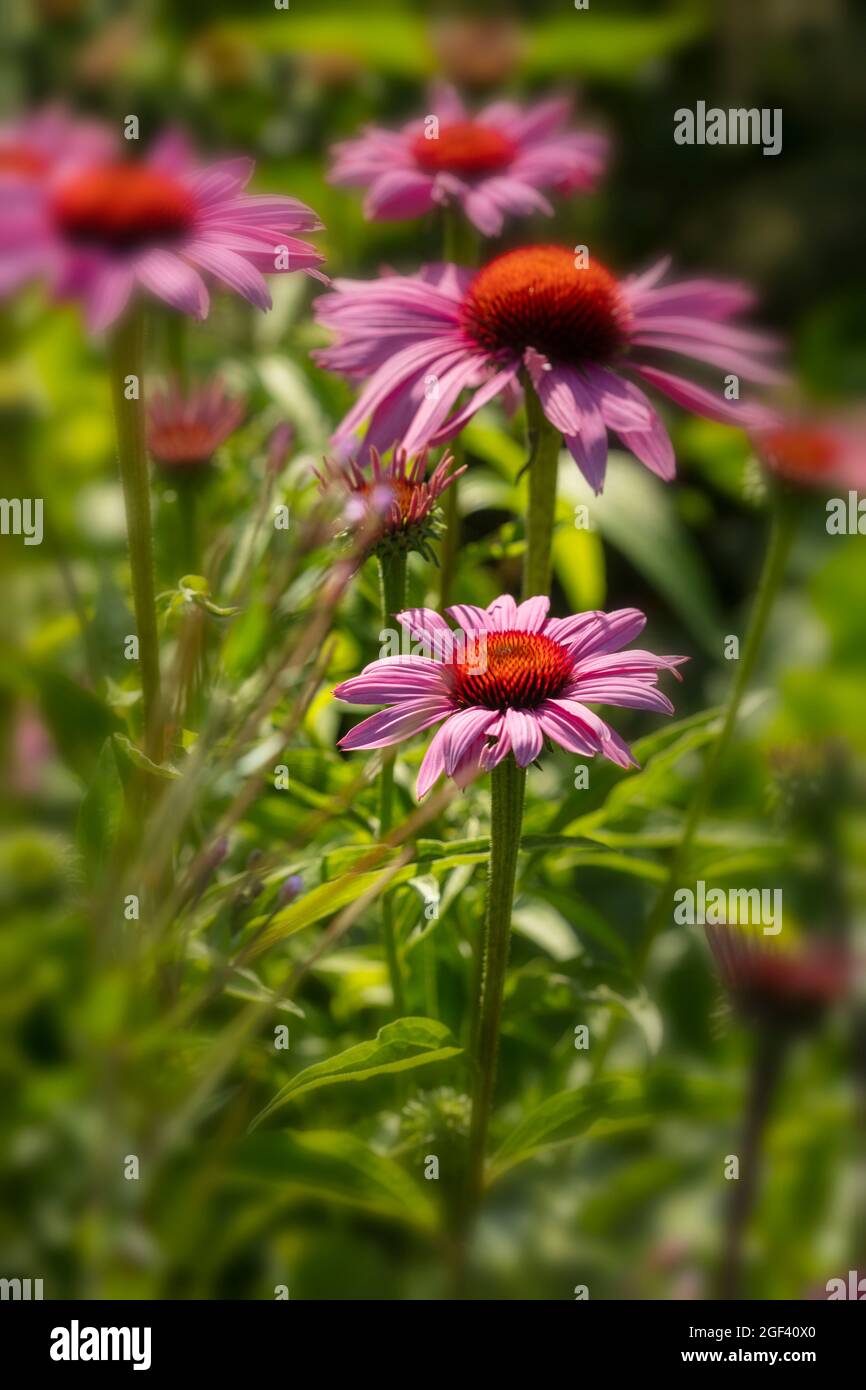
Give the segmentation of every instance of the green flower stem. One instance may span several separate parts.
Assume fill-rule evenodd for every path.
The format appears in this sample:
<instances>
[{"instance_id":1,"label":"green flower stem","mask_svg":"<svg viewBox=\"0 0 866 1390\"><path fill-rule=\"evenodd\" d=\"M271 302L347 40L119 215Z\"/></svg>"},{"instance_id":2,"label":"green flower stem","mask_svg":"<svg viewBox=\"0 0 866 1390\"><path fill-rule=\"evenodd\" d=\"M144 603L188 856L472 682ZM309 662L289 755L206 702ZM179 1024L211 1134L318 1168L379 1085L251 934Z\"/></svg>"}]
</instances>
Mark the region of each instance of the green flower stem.
<instances>
[{"instance_id":1,"label":"green flower stem","mask_svg":"<svg viewBox=\"0 0 866 1390\"><path fill-rule=\"evenodd\" d=\"M116 430L119 468L124 496L143 701L145 748L148 756L156 762L162 761L163 745L158 634L155 603L153 545L144 399L144 317L141 305L133 305L114 327L109 338L109 366ZM134 399L127 399L127 380L135 376L139 385Z\"/></svg>"},{"instance_id":2,"label":"green flower stem","mask_svg":"<svg viewBox=\"0 0 866 1390\"><path fill-rule=\"evenodd\" d=\"M180 476L177 480L176 487L178 518L178 556L180 564L178 576L200 573L198 541L198 493L202 479L197 476Z\"/></svg>"},{"instance_id":3,"label":"green flower stem","mask_svg":"<svg viewBox=\"0 0 866 1390\"><path fill-rule=\"evenodd\" d=\"M186 315L169 308L166 312L166 355L169 368L182 392L186 391L189 383L188 360L188 319Z\"/></svg>"},{"instance_id":4,"label":"green flower stem","mask_svg":"<svg viewBox=\"0 0 866 1390\"><path fill-rule=\"evenodd\" d=\"M546 418L535 390L527 380L525 387L527 422L527 441L529 454L528 473L529 499L522 593L523 599L549 594L551 577L551 548L556 506L558 460L561 442L560 434Z\"/></svg>"},{"instance_id":5,"label":"green flower stem","mask_svg":"<svg viewBox=\"0 0 866 1390\"><path fill-rule=\"evenodd\" d=\"M755 1051L752 1063L747 1104L739 1150L739 1177L730 1182L722 1258L718 1278L718 1297L724 1300L735 1300L742 1297L741 1282L745 1236L758 1193L763 1140L786 1055L786 1038L773 1027L763 1027L755 1040Z\"/></svg>"},{"instance_id":6,"label":"green flower stem","mask_svg":"<svg viewBox=\"0 0 866 1390\"><path fill-rule=\"evenodd\" d=\"M395 622L395 614L401 611L406 605L407 557L405 551L378 556L383 627L387 628ZM393 909L393 895L385 893L382 898L382 919L383 939L395 1013L399 1018L404 1012L404 995L402 975L397 951ZM396 757L394 750L384 749L380 778L379 815L379 838L384 840L391 828L393 821L394 772Z\"/></svg>"},{"instance_id":7,"label":"green flower stem","mask_svg":"<svg viewBox=\"0 0 866 1390\"><path fill-rule=\"evenodd\" d=\"M502 1005L510 942L511 919L521 831L526 774L510 753L491 773L491 837L487 902L482 943L479 996L474 1031L474 1059L469 1147L468 1194L470 1212L482 1196L487 1138L495 1085Z\"/></svg>"},{"instance_id":8,"label":"green flower stem","mask_svg":"<svg viewBox=\"0 0 866 1390\"><path fill-rule=\"evenodd\" d=\"M797 527L799 512L796 497L780 491L775 498L769 539L742 653L718 738L708 758L688 811L680 840L673 854L668 875L650 916L639 959L641 965L645 962L654 939L666 920L673 893L687 867L693 842L713 793L719 774L733 737L741 704L752 678L770 617L784 574Z\"/></svg>"}]
</instances>

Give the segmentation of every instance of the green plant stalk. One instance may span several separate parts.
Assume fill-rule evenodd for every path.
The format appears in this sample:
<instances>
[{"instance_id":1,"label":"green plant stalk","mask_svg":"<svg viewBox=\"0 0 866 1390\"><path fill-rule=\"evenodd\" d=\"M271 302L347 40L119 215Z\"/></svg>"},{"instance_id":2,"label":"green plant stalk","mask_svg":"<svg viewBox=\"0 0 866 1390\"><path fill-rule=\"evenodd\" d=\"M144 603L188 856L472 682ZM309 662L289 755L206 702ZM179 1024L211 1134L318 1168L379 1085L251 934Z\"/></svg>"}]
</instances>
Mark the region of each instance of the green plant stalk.
<instances>
[{"instance_id":1,"label":"green plant stalk","mask_svg":"<svg viewBox=\"0 0 866 1390\"><path fill-rule=\"evenodd\" d=\"M186 574L200 574L198 536L198 494L201 481L200 477L191 477L179 476L176 485L178 526L179 558L180 566L178 578Z\"/></svg>"},{"instance_id":2,"label":"green plant stalk","mask_svg":"<svg viewBox=\"0 0 866 1390\"><path fill-rule=\"evenodd\" d=\"M155 605L153 542L143 386L144 376L144 315L141 305L133 305L112 329L108 345L109 367L116 431L119 468L123 489L142 690L145 748L148 756L157 763L163 759L163 742L158 632ZM138 381L137 399L127 399L126 379L133 375Z\"/></svg>"},{"instance_id":3,"label":"green plant stalk","mask_svg":"<svg viewBox=\"0 0 866 1390\"><path fill-rule=\"evenodd\" d=\"M743 648L719 736L710 753L688 810L679 842L673 854L668 875L650 916L638 962L644 965L653 941L664 923L671 899L680 877L687 867L692 845L716 785L719 774L733 737L742 701L751 681L775 601L779 591L796 532L799 515L796 498L781 491L775 498L769 538Z\"/></svg>"},{"instance_id":4,"label":"green plant stalk","mask_svg":"<svg viewBox=\"0 0 866 1390\"><path fill-rule=\"evenodd\" d=\"M480 985L475 1026L467 1193L469 1212L474 1210L482 1196L487 1139L495 1085L503 998L510 943L511 919L521 832L526 774L510 753L491 772L491 833L488 890L481 951Z\"/></svg>"},{"instance_id":5,"label":"green plant stalk","mask_svg":"<svg viewBox=\"0 0 866 1390\"><path fill-rule=\"evenodd\" d=\"M383 627L388 628L395 620L395 615L406 606L407 556L404 551L378 556ZM399 1018L404 1012L404 995L402 975L397 949L392 894L384 893L382 899L382 921L383 941L395 1013ZM393 825L394 775L396 755L393 749L384 749L379 789L379 839L384 840Z\"/></svg>"},{"instance_id":6,"label":"green plant stalk","mask_svg":"<svg viewBox=\"0 0 866 1390\"><path fill-rule=\"evenodd\" d=\"M166 341L166 355L169 368L182 392L187 390L189 382L188 359L188 330L189 322L186 315L174 310L168 309L166 313L165 327Z\"/></svg>"},{"instance_id":7,"label":"green plant stalk","mask_svg":"<svg viewBox=\"0 0 866 1390\"><path fill-rule=\"evenodd\" d=\"M556 506L558 460L561 443L560 433L547 420L536 392L527 379L525 386L527 429L529 498L522 589L523 599L549 594L551 578L551 549Z\"/></svg>"},{"instance_id":8,"label":"green plant stalk","mask_svg":"<svg viewBox=\"0 0 866 1390\"><path fill-rule=\"evenodd\" d=\"M749 1090L739 1149L739 1176L730 1182L721 1264L718 1276L718 1297L724 1300L735 1300L742 1296L741 1284L745 1236L758 1194L763 1141L786 1055L786 1039L777 1029L767 1026L761 1028L755 1040L755 1050L750 1073Z\"/></svg>"}]
</instances>

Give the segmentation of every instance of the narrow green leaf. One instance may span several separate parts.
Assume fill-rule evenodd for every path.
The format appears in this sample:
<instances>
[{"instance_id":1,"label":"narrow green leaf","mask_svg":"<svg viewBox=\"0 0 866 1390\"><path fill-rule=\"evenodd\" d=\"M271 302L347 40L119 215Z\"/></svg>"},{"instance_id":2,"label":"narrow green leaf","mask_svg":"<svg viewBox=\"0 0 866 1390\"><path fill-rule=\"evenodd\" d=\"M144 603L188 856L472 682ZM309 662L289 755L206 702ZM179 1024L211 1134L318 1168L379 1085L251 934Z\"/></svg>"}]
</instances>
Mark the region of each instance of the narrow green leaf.
<instances>
[{"instance_id":1,"label":"narrow green leaf","mask_svg":"<svg viewBox=\"0 0 866 1390\"><path fill-rule=\"evenodd\" d=\"M257 1133L247 1138L241 1147L235 1174L242 1180L279 1183L286 1195L321 1198L354 1207L425 1230L433 1229L436 1222L435 1207L423 1189L392 1158L378 1153L354 1135L345 1132L315 1131L307 1132L274 1131Z\"/></svg>"},{"instance_id":2,"label":"narrow green leaf","mask_svg":"<svg viewBox=\"0 0 866 1390\"><path fill-rule=\"evenodd\" d=\"M400 1072L448 1059L457 1055L462 1051L445 1025L432 1019L417 1017L408 1017L389 1023L379 1030L375 1039L358 1044L325 1061L310 1066L293 1077L257 1116L251 1125L253 1129L289 1101L318 1088L345 1082L361 1082L381 1075Z\"/></svg>"},{"instance_id":3,"label":"narrow green leaf","mask_svg":"<svg viewBox=\"0 0 866 1390\"><path fill-rule=\"evenodd\" d=\"M508 1170L550 1147L570 1142L582 1135L599 1120L630 1117L637 1113L636 1104L640 1095L636 1082L611 1079L588 1084L573 1091L561 1092L544 1101L524 1118L506 1139L493 1158L490 1176L494 1181Z\"/></svg>"}]
</instances>

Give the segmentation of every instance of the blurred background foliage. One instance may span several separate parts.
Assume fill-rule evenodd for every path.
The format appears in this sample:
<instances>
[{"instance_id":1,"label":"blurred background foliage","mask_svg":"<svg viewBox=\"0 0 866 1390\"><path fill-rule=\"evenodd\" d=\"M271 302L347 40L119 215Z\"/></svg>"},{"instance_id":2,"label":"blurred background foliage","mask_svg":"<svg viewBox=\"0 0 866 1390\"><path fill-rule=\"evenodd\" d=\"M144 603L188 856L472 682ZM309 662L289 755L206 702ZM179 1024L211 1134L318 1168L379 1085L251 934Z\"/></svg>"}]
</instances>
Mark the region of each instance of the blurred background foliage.
<instances>
[{"instance_id":1,"label":"blurred background foliage","mask_svg":"<svg viewBox=\"0 0 866 1390\"><path fill-rule=\"evenodd\" d=\"M324 339L310 319L312 282L279 281L268 317L217 294L209 320L186 334L190 376L219 373L250 401L247 422L222 450L204 499L205 570L220 617L179 587L176 490L155 479L158 584L166 594L166 668L200 639L206 657L189 694L183 735L160 779L135 767L136 688L121 646L132 625L104 358L75 316L32 290L5 308L2 333L3 495L46 498L46 543L31 550L3 537L0 697L6 787L0 829L2 1274L45 1278L47 1296L270 1298L281 1284L296 1298L446 1298L454 1287L449 1223L466 1124L465 1051L472 957L482 911L487 809L482 786L452 801L391 869L409 1021L394 1024L378 939L375 798L361 760L333 750L345 719L328 692L379 650L376 575L365 569L338 602L317 668L290 664L310 627L335 548L304 526L316 507L312 470L351 394L307 356ZM581 114L612 132L616 162L600 193L504 234L502 248L523 239L589 243L618 271L670 251L678 268L712 269L756 282L763 318L787 333L803 393L814 401L847 403L866 392L863 10L802 0L518 5L327 4L139 3L7 0L1 74L5 114L57 97L118 122L135 112L145 139L176 122L206 151L253 154L257 189L294 193L321 213L328 273L371 275L384 263L408 270L442 253L437 223L365 224L357 197L325 182L329 146L371 119L386 125L426 111L426 82L446 76L477 96L574 90ZM742 632L767 528L763 480L742 434L669 413L681 471L671 487L617 457L589 532L574 527L574 507L591 500L569 460L561 468L554 608L637 605L649 613L648 647L691 654L672 725L626 710L617 726L636 743L640 774L593 764L588 790L576 789L574 760L558 751L532 772L500 1068L492 1187L469 1263L471 1297L566 1299L582 1283L597 1297L700 1297L709 1294L720 1245L724 1155L736 1151L751 1041L724 1011L700 930L671 926L642 963L642 929L731 677L722 638ZM781 886L791 929L863 942L866 589L862 536L828 538L818 494L807 511L739 735L696 849L695 875L715 884ZM866 1259L863 1129L866 1082L861 1005L851 1007L793 1053L767 1137L766 1176L748 1243L749 1296L803 1298ZM521 423L488 408L466 429L460 600L482 604L517 583L525 488ZM783 108L784 153L674 146L673 111L697 102ZM266 439L287 418L296 444L275 492L294 518L288 542L255 531L267 490ZM122 805L135 775L165 784L165 813L131 832ZM154 378L171 368L178 334L169 311L152 310L148 360ZM258 769L289 765L289 792L263 785L231 820L223 858L216 840ZM409 815L421 746L409 746L397 781L402 815ZM409 574L413 604L435 599L435 576L420 563ZM123 920L130 883L146 882L144 922ZM356 914L331 950L314 955L347 908ZM483 45L459 26L480 16L494 23ZM281 906L280 884L297 873L303 893ZM575 1051L574 1028L590 1024L590 1051ZM265 674L287 669L269 707ZM440 1182L424 1180L427 1155L439 1157ZM123 1179L128 1154L140 1157L139 1180ZM278 1024L289 1027L289 1050L272 1045ZM617 1019L606 1059L594 1053Z\"/></svg>"}]
</instances>

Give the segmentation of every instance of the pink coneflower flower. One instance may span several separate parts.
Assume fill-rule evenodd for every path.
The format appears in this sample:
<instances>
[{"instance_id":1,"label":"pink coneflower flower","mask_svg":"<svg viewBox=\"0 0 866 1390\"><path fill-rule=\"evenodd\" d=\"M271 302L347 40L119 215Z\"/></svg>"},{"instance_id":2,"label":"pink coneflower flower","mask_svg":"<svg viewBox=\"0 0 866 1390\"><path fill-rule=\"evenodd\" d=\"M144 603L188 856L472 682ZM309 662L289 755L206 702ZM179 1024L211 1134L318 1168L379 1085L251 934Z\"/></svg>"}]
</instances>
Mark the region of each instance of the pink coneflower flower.
<instances>
[{"instance_id":1,"label":"pink coneflower flower","mask_svg":"<svg viewBox=\"0 0 866 1390\"><path fill-rule=\"evenodd\" d=\"M53 190L59 181L81 168L111 160L117 146L117 136L100 122L73 118L62 106L50 106L22 116L0 127L0 204L4 212L0 231L0 293L6 293L47 268L42 230Z\"/></svg>"},{"instance_id":2,"label":"pink coneflower flower","mask_svg":"<svg viewBox=\"0 0 866 1390\"><path fill-rule=\"evenodd\" d=\"M849 417L811 416L790 417L773 428L755 432L754 442L758 454L770 471L787 482L806 487L822 488L835 487L858 489L866 488L866 417L862 415Z\"/></svg>"},{"instance_id":3,"label":"pink coneflower flower","mask_svg":"<svg viewBox=\"0 0 866 1390\"><path fill-rule=\"evenodd\" d=\"M735 1008L746 1020L796 1030L813 1026L831 1005L844 997L851 983L852 966L849 952L840 943L811 941L793 948L784 948L764 942L737 925L709 923L705 930L721 981Z\"/></svg>"},{"instance_id":4,"label":"pink coneflower flower","mask_svg":"<svg viewBox=\"0 0 866 1390\"><path fill-rule=\"evenodd\" d=\"M465 470L466 465L453 470L454 456L446 453L427 477L428 457L426 451L412 462L404 449L396 450L390 462L383 464L377 450L371 449L371 469L367 474L353 461L343 464L325 458L322 473L316 471L322 493L328 496L336 489L341 496L341 513L351 528L361 526L374 537L371 548L376 553L416 551L435 563L436 557L429 544L443 532L437 505L439 497Z\"/></svg>"},{"instance_id":5,"label":"pink coneflower flower","mask_svg":"<svg viewBox=\"0 0 866 1390\"><path fill-rule=\"evenodd\" d=\"M552 206L540 190L547 188L561 194L591 191L603 170L608 143L600 134L565 130L571 103L563 99L548 100L524 109L508 101L498 101L470 117L453 88L443 86L432 93L431 117L414 120L397 133L373 126L359 136L336 145L330 181L338 185L367 188L364 212L368 220L396 220L423 215L436 206L456 204L484 236L499 235L506 215L524 215L539 211L552 215Z\"/></svg>"},{"instance_id":6,"label":"pink coneflower flower","mask_svg":"<svg viewBox=\"0 0 866 1390\"><path fill-rule=\"evenodd\" d=\"M386 704L390 707L366 719L342 739L339 746L350 750L389 747L436 724L441 724L424 757L417 780L417 795L423 796L443 772L462 784L480 770L490 771L511 751L522 768L538 758L546 738L581 756L600 754L622 767L637 765L627 745L585 702L596 702L672 713L673 706L656 685L659 670L675 670L685 657L658 656L643 650L619 651L644 628L646 617L634 608L608 614L593 611L562 619L547 619L550 600L540 595L519 604L507 594L493 601L487 609L459 604L446 610L463 631L455 633L438 613L428 609L409 609L396 616L413 638L437 654L386 657L369 664L360 675L340 684L333 694L354 704Z\"/></svg>"},{"instance_id":7,"label":"pink coneflower flower","mask_svg":"<svg viewBox=\"0 0 866 1390\"><path fill-rule=\"evenodd\" d=\"M244 401L227 395L220 379L185 394L174 381L163 390L152 393L147 405L147 440L150 453L155 463L165 470L197 471L209 465L216 451L237 428L244 417L246 406Z\"/></svg>"},{"instance_id":8,"label":"pink coneflower flower","mask_svg":"<svg viewBox=\"0 0 866 1390\"><path fill-rule=\"evenodd\" d=\"M333 438L338 446L348 450L355 430L367 420L367 443L385 449L398 437L410 453L454 437L479 408L499 394L513 392L522 371L530 378L547 419L562 435L580 469L596 493L603 489L610 428L640 461L666 481L675 475L675 458L667 430L644 392L623 374L624 368L691 411L723 422L759 429L775 418L759 406L724 398L722 373L769 384L780 378L764 359L779 346L776 340L730 323L753 299L744 287L703 279L660 285L667 261L640 276L619 280L595 260L580 269L571 250L556 246L533 246L506 252L474 274L452 265L429 267L416 277L385 276L374 282L337 280L333 293L320 296L315 307L320 322L338 333L336 345L317 354L322 365L356 378L369 378ZM651 364L657 351L678 354L718 369L716 391ZM461 410L451 412L466 387L474 393Z\"/></svg>"},{"instance_id":9,"label":"pink coneflower flower","mask_svg":"<svg viewBox=\"0 0 866 1390\"><path fill-rule=\"evenodd\" d=\"M19 264L29 244L32 262L47 271L55 294L83 300L90 329L104 329L120 316L135 290L144 289L182 312L201 319L207 315L210 300L201 271L211 275L263 310L272 304L263 273L299 269L323 279L315 268L324 258L307 243L290 235L322 226L311 209L294 198L272 195L249 195L243 191L254 169L252 160L240 158L198 167L180 136L170 134L161 138L143 161L93 163L54 180L37 216L19 217L14 208L2 241L5 280L20 282L33 271Z\"/></svg>"}]
</instances>

